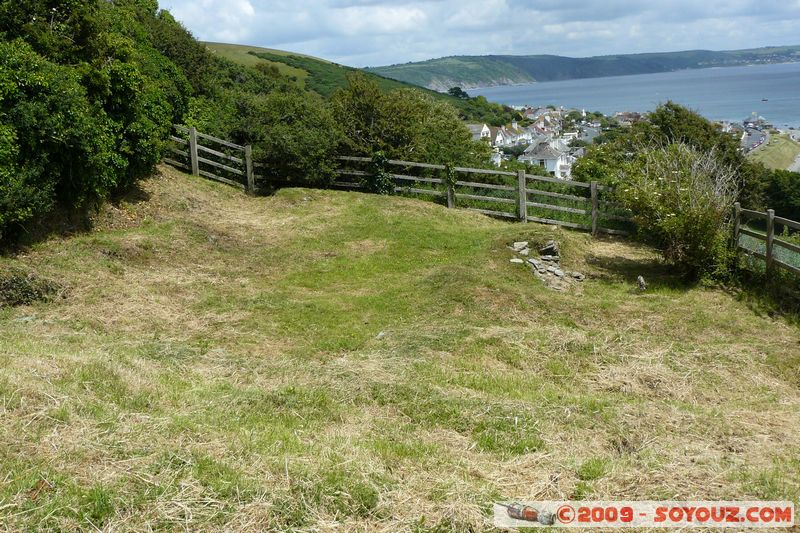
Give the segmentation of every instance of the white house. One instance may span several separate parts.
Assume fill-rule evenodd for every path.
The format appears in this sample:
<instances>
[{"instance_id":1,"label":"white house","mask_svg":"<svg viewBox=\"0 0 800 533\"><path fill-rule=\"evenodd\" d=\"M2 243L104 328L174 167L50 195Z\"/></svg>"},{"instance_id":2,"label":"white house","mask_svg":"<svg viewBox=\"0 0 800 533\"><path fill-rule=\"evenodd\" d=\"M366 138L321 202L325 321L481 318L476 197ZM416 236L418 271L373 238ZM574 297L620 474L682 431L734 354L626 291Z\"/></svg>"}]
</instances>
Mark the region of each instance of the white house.
<instances>
[{"instance_id":1,"label":"white house","mask_svg":"<svg viewBox=\"0 0 800 533\"><path fill-rule=\"evenodd\" d=\"M566 151L562 151L555 148L549 143L545 142L541 142L532 145L519 157L519 161L526 162L530 164L542 166L546 171L559 178L568 179L571 177L571 165L573 160Z\"/></svg>"},{"instance_id":2,"label":"white house","mask_svg":"<svg viewBox=\"0 0 800 533\"><path fill-rule=\"evenodd\" d=\"M491 135L491 130L487 124L469 124L468 127L472 135L473 140L490 139Z\"/></svg>"}]
</instances>

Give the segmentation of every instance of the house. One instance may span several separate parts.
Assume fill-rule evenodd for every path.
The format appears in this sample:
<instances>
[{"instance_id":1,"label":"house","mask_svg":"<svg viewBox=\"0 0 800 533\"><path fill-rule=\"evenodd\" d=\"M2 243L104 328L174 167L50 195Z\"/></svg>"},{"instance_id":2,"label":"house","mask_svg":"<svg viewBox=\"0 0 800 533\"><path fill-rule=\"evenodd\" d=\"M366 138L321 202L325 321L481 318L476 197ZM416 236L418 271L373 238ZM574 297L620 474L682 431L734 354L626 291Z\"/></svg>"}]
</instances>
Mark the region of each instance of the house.
<instances>
[{"instance_id":1,"label":"house","mask_svg":"<svg viewBox=\"0 0 800 533\"><path fill-rule=\"evenodd\" d=\"M519 157L519 161L541 166L548 172L558 178L567 179L571 178L571 165L574 160L566 151L559 150L547 142L541 142L532 145Z\"/></svg>"},{"instance_id":2,"label":"house","mask_svg":"<svg viewBox=\"0 0 800 533\"><path fill-rule=\"evenodd\" d=\"M625 127L630 126L635 123L641 122L645 120L645 117L641 113L635 112L619 112L614 115L620 125Z\"/></svg>"},{"instance_id":3,"label":"house","mask_svg":"<svg viewBox=\"0 0 800 533\"><path fill-rule=\"evenodd\" d=\"M501 147L507 145L506 132L505 134L504 128L496 127L490 127L490 134L489 138L490 142L493 147Z\"/></svg>"},{"instance_id":4,"label":"house","mask_svg":"<svg viewBox=\"0 0 800 533\"><path fill-rule=\"evenodd\" d=\"M490 139L491 135L491 131L488 125L484 124L468 124L468 128L472 134L472 138L476 141L486 139Z\"/></svg>"}]
</instances>

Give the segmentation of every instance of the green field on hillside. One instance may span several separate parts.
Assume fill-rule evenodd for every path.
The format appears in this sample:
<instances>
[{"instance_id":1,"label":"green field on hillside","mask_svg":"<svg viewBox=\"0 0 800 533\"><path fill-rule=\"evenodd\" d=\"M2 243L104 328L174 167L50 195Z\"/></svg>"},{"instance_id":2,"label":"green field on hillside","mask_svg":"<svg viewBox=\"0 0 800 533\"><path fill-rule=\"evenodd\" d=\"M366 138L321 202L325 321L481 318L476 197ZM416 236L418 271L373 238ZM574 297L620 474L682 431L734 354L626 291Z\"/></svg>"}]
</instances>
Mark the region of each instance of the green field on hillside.
<instances>
[{"instance_id":1,"label":"green field on hillside","mask_svg":"<svg viewBox=\"0 0 800 533\"><path fill-rule=\"evenodd\" d=\"M768 143L750 153L748 156L752 160L763 163L767 168L778 170L786 170L792 165L800 153L800 143L795 142L787 135L772 135Z\"/></svg>"},{"instance_id":2,"label":"green field on hillside","mask_svg":"<svg viewBox=\"0 0 800 533\"><path fill-rule=\"evenodd\" d=\"M329 96L337 89L345 86L347 74L359 70L310 56L291 52L245 45L238 45L206 42L206 46L213 51L226 58L241 64L249 66L254 66L261 62L277 66L282 74L295 77L309 89L315 91L324 96ZM384 90L400 88L420 88L413 85L372 74L372 76Z\"/></svg>"},{"instance_id":3,"label":"green field on hillside","mask_svg":"<svg viewBox=\"0 0 800 533\"><path fill-rule=\"evenodd\" d=\"M89 232L47 241L0 259L4 292L27 285L32 275L60 286L52 301L0 308L0 519L7 530L280 530L443 531L491 530L491 503L509 499L789 499L800 505L800 330L786 321L762 315L728 291L682 284L651 249L617 239L598 239L545 225L509 223L412 199L312 189L284 189L269 197L248 197L231 188L164 168L130 195L102 209ZM559 293L545 287L525 266L510 263L509 242L526 239L536 246L550 239L559 241L565 268L586 273L587 280ZM634 289L639 274L650 283L646 293Z\"/></svg>"},{"instance_id":4,"label":"green field on hillside","mask_svg":"<svg viewBox=\"0 0 800 533\"><path fill-rule=\"evenodd\" d=\"M213 52L223 57L240 64L253 67L260 63L265 63L271 66L275 65L284 76L296 77L301 84L307 78L308 72L302 69L292 67L281 61L270 61L258 57L250 52L267 52L279 55L289 55L286 53L278 50L268 49L246 45L205 42L204 44Z\"/></svg>"},{"instance_id":5,"label":"green field on hillside","mask_svg":"<svg viewBox=\"0 0 800 533\"><path fill-rule=\"evenodd\" d=\"M472 122L485 122L495 126L510 123L515 114L510 108L488 102L484 99L459 99L446 94L429 90L413 84L395 80L364 70L357 69L310 56L289 52L246 45L235 45L207 42L206 47L228 59L247 66L254 66L262 62L268 65L276 65L282 74L295 78L299 85L328 98L338 89L346 86L348 74L359 71L367 74L385 91L397 89L410 89L421 90L438 99L446 101L458 109L463 119Z\"/></svg>"}]
</instances>

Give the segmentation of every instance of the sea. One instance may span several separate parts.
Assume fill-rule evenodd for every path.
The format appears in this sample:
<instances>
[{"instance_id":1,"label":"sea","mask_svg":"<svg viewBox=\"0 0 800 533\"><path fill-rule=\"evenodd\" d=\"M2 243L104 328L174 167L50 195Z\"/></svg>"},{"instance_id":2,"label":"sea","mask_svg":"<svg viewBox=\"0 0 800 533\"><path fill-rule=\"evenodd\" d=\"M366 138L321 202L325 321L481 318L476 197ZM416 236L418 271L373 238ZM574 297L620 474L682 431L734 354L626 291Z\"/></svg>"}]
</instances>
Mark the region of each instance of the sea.
<instances>
[{"instance_id":1,"label":"sea","mask_svg":"<svg viewBox=\"0 0 800 533\"><path fill-rule=\"evenodd\" d=\"M756 113L778 128L800 128L800 63L789 63L685 70L662 73L570 80L473 89L468 91L471 96L484 95L489 101L518 106L524 105L541 106L550 105L601 112L608 115L623 111L643 112L652 110L660 104L671 100L696 111L711 120L741 122Z\"/></svg>"}]
</instances>

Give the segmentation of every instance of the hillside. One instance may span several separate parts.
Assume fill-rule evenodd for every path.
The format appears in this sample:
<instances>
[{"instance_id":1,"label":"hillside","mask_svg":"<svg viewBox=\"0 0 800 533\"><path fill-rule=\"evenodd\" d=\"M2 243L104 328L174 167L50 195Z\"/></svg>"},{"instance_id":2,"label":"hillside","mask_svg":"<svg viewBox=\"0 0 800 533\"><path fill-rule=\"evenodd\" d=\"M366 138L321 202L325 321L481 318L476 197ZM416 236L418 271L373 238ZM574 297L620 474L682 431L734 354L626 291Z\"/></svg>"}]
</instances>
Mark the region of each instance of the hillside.
<instances>
[{"instance_id":1,"label":"hillside","mask_svg":"<svg viewBox=\"0 0 800 533\"><path fill-rule=\"evenodd\" d=\"M788 169L793 165L800 154L800 144L787 135L771 135L769 143L765 144L748 154L749 159L762 163L768 168L776 170L784 170Z\"/></svg>"},{"instance_id":2,"label":"hillside","mask_svg":"<svg viewBox=\"0 0 800 533\"><path fill-rule=\"evenodd\" d=\"M221 43L204 42L208 49L221 56L246 66L254 66L260 63L276 66L282 74L296 78L297 82L306 88L314 91L323 96L329 96L337 89L346 86L346 78L349 73L360 70L311 56L290 52L246 45L237 45ZM370 73L371 77L385 90L404 88L419 88L419 86L388 78L374 73Z\"/></svg>"},{"instance_id":3,"label":"hillside","mask_svg":"<svg viewBox=\"0 0 800 533\"><path fill-rule=\"evenodd\" d=\"M800 385L797 327L759 313L728 291L680 284L650 249L618 240L591 240L588 236L535 224L512 224L411 199L308 189L284 189L270 197L247 197L233 189L163 168L128 196L104 207L91 232L47 241L0 260L0 272L23 286L32 274L61 286L56 299L0 310L0 519L8 530L267 530L458 531L487 529L491 502L501 499L799 499ZM585 272L587 281L561 293L546 288L525 269L509 262L508 242L523 239L540 243L557 238L567 267ZM645 276L651 287L645 294L633 290L637 274Z\"/></svg>"},{"instance_id":4,"label":"hillside","mask_svg":"<svg viewBox=\"0 0 800 533\"><path fill-rule=\"evenodd\" d=\"M371 72L395 79L440 91L456 86L464 88L574 79L664 72L687 69L733 66L746 64L800 61L800 46L770 47L732 51L713 51L699 50L675 52L599 56L584 58L577 58L549 55L536 55L514 56L510 55L458 56L366 69Z\"/></svg>"},{"instance_id":5,"label":"hillside","mask_svg":"<svg viewBox=\"0 0 800 533\"><path fill-rule=\"evenodd\" d=\"M488 102L483 98L461 99L427 89L415 84L394 80L372 72L338 64L322 59L297 53L245 45L205 42L205 46L214 53L244 66L253 67L259 64L276 67L280 73L289 77L299 86L328 98L338 89L346 87L348 75L354 72L363 72L379 85L382 90L407 89L424 90L428 94L453 106L457 109L464 120L472 122L483 122L496 126L507 124L514 118L514 112L508 107Z\"/></svg>"}]
</instances>

